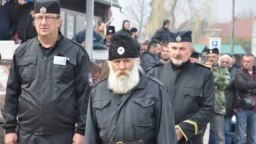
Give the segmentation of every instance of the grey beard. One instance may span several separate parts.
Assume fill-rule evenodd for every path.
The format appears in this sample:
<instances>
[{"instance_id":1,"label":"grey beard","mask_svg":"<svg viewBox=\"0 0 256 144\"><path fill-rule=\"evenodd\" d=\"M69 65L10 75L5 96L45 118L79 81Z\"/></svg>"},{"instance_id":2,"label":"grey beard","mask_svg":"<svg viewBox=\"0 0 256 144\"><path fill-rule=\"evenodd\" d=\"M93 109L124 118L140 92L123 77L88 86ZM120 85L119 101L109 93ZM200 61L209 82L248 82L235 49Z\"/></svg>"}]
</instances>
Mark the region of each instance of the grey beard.
<instances>
[{"instance_id":1,"label":"grey beard","mask_svg":"<svg viewBox=\"0 0 256 144\"><path fill-rule=\"evenodd\" d=\"M177 66L180 66L184 63L182 62L184 61L180 60L173 59L171 60L173 64Z\"/></svg>"},{"instance_id":2,"label":"grey beard","mask_svg":"<svg viewBox=\"0 0 256 144\"><path fill-rule=\"evenodd\" d=\"M116 73L113 69L111 65L109 63L110 72L108 80L108 85L109 89L113 91L114 93L119 94L123 94L127 93L134 88L134 87L138 85L139 81L139 68L137 63L135 63L134 67L132 69L129 73L129 76L123 76L117 77Z\"/></svg>"}]
</instances>

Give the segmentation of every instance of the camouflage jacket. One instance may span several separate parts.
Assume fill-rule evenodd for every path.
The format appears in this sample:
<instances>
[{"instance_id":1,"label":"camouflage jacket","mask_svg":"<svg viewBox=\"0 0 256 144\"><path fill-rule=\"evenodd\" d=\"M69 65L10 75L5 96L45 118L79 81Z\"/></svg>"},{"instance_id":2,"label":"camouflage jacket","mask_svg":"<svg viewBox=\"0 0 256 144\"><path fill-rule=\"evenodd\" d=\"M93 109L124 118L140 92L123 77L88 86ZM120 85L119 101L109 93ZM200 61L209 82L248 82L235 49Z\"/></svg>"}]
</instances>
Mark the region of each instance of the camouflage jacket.
<instances>
[{"instance_id":1,"label":"camouflage jacket","mask_svg":"<svg viewBox=\"0 0 256 144\"><path fill-rule=\"evenodd\" d=\"M230 76L227 68L222 67L218 66L216 66L212 68L214 80L215 86L215 113L222 114L226 114L226 103L224 91L226 87L230 82Z\"/></svg>"}]
</instances>

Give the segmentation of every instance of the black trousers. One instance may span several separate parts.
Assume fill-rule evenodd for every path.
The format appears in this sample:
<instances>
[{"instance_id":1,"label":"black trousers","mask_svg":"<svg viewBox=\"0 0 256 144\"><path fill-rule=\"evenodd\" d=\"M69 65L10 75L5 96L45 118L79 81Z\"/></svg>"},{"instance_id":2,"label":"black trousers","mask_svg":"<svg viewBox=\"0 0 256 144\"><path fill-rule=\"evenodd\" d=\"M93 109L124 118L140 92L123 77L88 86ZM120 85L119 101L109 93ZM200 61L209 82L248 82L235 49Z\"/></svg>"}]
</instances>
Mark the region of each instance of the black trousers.
<instances>
[{"instance_id":1,"label":"black trousers","mask_svg":"<svg viewBox=\"0 0 256 144\"><path fill-rule=\"evenodd\" d=\"M21 144L72 144L72 141L74 133L72 132L66 132L58 134L46 135L36 135L32 133L29 133L25 131L19 130L18 135L18 143Z\"/></svg>"}]
</instances>

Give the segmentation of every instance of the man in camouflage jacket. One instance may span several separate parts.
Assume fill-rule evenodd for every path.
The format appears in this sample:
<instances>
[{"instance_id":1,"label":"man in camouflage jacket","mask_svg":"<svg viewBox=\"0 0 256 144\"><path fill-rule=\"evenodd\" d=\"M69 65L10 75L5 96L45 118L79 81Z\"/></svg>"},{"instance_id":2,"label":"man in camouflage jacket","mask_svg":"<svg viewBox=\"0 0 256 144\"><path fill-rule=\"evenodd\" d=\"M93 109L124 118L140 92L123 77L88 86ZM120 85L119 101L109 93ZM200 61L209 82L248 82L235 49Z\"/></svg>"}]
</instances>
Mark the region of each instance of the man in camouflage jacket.
<instances>
[{"instance_id":1,"label":"man in camouflage jacket","mask_svg":"<svg viewBox=\"0 0 256 144\"><path fill-rule=\"evenodd\" d=\"M212 62L213 63L213 67L212 70L214 79L215 89L215 112L214 117L210 123L211 127L210 143L214 142L220 144L225 144L225 132L224 121L224 117L226 113L226 103L224 91L227 85L229 84L230 80L230 76L227 68L226 68L222 66L218 66L217 64L219 56L219 51L217 48L213 48L215 49L208 50L208 61ZM214 136L213 134L214 132Z\"/></svg>"}]
</instances>

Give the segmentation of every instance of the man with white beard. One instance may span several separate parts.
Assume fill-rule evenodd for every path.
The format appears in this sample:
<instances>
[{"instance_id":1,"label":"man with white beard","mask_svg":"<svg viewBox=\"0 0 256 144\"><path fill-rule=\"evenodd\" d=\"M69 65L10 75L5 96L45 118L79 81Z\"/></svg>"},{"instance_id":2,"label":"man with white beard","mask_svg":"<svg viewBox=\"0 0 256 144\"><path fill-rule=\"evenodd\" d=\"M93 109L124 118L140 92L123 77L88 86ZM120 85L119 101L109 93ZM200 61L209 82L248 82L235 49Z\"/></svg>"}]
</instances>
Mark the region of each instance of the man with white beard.
<instances>
[{"instance_id":1,"label":"man with white beard","mask_svg":"<svg viewBox=\"0 0 256 144\"><path fill-rule=\"evenodd\" d=\"M139 53L130 36L124 35L114 35L109 50L109 59L108 63L110 68L110 71L108 79L104 80L95 86L92 91L90 97L88 107L87 119L85 136L86 138L86 144L176 144L175 135L175 129L171 103L163 86L155 80L146 76L140 71L138 57Z\"/></svg>"},{"instance_id":2,"label":"man with white beard","mask_svg":"<svg viewBox=\"0 0 256 144\"><path fill-rule=\"evenodd\" d=\"M159 79L166 87L170 97L172 103L175 121L176 133L176 137L179 144L189 143L202 144L202 140L203 132L207 124L213 116L214 108L214 99L215 89L212 72L207 68L197 63L193 63L189 60L192 53L193 52L192 43L191 31L182 31L174 34L175 37L169 39L169 44L170 58L171 62L168 64L159 64L150 70L148 74L153 76Z\"/></svg>"}]
</instances>

